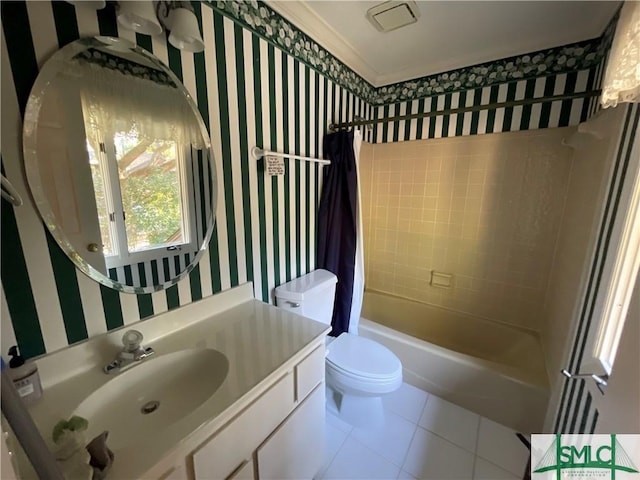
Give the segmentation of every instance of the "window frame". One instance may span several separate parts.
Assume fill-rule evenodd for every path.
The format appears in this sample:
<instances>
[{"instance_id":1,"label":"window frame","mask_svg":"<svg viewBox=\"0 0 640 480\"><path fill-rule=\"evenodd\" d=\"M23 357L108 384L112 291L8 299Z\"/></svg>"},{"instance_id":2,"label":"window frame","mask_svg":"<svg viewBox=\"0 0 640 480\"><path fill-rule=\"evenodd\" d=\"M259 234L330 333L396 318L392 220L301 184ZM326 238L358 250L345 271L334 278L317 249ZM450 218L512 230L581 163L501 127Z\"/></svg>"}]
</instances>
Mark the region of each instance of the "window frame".
<instances>
[{"instance_id":1,"label":"window frame","mask_svg":"<svg viewBox=\"0 0 640 480\"><path fill-rule=\"evenodd\" d=\"M103 181L108 212L115 218L109 221L109 227L113 250L111 254L104 254L105 263L108 270L129 265L148 262L183 253L192 253L198 251L195 216L194 191L193 183L188 180L193 177L192 162L186 161L190 156L190 149L180 144L176 144L178 181L180 185L180 191L183 231L187 238L185 242L159 246L138 251L129 251L126 229L126 222L117 162L115 143L113 138L102 138L96 155L103 175Z\"/></svg>"}]
</instances>

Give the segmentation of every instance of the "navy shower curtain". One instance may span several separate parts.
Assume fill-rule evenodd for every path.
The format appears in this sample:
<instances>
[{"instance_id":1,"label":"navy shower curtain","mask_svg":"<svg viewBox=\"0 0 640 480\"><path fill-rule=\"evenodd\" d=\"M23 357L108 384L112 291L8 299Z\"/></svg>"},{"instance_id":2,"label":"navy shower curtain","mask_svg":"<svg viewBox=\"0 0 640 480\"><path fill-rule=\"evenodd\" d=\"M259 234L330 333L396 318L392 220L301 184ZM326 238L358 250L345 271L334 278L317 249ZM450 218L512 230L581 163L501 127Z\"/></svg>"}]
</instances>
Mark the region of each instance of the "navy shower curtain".
<instances>
[{"instance_id":1,"label":"navy shower curtain","mask_svg":"<svg viewBox=\"0 0 640 480\"><path fill-rule=\"evenodd\" d=\"M353 132L341 131L324 136L323 149L325 157L331 161L331 165L324 168L323 183L318 215L317 267L334 273L338 279L332 323L331 335L336 336L348 331L352 299L355 265L357 229L357 171L353 143L354 139Z\"/></svg>"}]
</instances>

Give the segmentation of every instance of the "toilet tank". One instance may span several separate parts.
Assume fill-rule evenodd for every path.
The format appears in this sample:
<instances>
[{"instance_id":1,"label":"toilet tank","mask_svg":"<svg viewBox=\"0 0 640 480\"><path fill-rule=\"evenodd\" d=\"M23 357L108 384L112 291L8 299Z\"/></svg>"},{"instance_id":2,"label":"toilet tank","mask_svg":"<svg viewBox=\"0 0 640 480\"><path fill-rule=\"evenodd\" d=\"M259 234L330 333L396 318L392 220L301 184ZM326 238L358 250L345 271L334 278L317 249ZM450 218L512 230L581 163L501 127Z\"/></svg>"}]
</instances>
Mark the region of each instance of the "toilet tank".
<instances>
[{"instance_id":1,"label":"toilet tank","mask_svg":"<svg viewBox=\"0 0 640 480\"><path fill-rule=\"evenodd\" d=\"M326 324L330 326L333 312L337 277L329 271L318 269L275 288L276 306Z\"/></svg>"}]
</instances>

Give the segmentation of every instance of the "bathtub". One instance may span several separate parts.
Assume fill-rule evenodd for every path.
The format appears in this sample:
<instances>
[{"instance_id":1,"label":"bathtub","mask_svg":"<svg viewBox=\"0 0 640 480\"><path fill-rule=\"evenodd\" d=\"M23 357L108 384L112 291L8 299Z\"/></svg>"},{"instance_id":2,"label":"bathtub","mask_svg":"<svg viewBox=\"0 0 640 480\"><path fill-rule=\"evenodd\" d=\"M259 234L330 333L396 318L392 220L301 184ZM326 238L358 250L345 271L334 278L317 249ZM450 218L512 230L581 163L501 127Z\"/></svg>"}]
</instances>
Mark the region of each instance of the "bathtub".
<instances>
[{"instance_id":1,"label":"bathtub","mask_svg":"<svg viewBox=\"0 0 640 480\"><path fill-rule=\"evenodd\" d=\"M374 291L365 291L359 333L386 346L399 357L403 365L404 380L408 383L521 432L541 432L548 400L548 384L542 349L537 335L530 331L442 308Z\"/></svg>"}]
</instances>

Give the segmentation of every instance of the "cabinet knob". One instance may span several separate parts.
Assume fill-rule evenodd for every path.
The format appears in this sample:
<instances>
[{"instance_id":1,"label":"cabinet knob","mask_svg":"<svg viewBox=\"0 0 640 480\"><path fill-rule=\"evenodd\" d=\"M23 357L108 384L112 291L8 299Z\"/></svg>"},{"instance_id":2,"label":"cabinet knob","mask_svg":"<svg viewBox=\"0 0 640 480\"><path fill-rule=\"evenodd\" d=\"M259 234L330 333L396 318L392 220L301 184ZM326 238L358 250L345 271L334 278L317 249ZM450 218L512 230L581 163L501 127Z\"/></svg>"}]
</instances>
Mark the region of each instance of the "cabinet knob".
<instances>
[{"instance_id":1,"label":"cabinet knob","mask_svg":"<svg viewBox=\"0 0 640 480\"><path fill-rule=\"evenodd\" d=\"M100 251L100 248L98 244L94 243L91 243L87 245L87 250L90 252L95 253Z\"/></svg>"}]
</instances>

